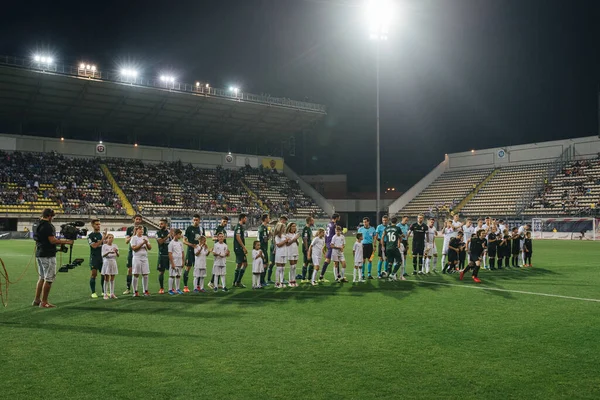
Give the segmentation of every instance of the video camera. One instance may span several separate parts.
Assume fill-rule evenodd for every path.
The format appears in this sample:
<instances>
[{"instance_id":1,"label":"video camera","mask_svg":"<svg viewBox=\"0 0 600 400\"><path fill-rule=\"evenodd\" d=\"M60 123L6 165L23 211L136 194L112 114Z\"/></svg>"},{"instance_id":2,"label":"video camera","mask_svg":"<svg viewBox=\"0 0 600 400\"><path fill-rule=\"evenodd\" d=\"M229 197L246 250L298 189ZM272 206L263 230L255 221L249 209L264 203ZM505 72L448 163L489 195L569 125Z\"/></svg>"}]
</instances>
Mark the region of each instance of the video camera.
<instances>
[{"instance_id":1,"label":"video camera","mask_svg":"<svg viewBox=\"0 0 600 400\"><path fill-rule=\"evenodd\" d=\"M79 235L83 237L87 236L88 230L84 228L79 228L85 226L85 223L81 221L74 221L61 225L60 233L65 239L74 241L78 239ZM68 272L68 270L72 269L80 265L84 262L84 258L78 258L72 261L72 244L68 247L65 245L61 245L59 251L65 253L69 252L69 263L61 266L58 271L61 272Z\"/></svg>"}]
</instances>

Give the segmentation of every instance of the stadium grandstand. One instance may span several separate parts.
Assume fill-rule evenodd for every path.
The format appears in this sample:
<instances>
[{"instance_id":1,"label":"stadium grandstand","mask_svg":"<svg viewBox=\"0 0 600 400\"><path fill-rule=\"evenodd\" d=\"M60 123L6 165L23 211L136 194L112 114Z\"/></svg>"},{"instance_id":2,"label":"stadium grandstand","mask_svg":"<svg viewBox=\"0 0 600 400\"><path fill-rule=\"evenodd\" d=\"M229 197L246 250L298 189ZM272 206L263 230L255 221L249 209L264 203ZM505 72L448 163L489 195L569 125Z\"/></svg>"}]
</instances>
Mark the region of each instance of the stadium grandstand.
<instances>
[{"instance_id":1,"label":"stadium grandstand","mask_svg":"<svg viewBox=\"0 0 600 400\"><path fill-rule=\"evenodd\" d=\"M475 219L488 217L510 221L537 221L538 230L562 230L579 233L586 230L589 237L597 237L597 218L600 214L600 140L597 136L488 149L474 150L462 153L448 154L437 167L389 206L390 214L402 214L413 218L420 214L443 221L455 214Z\"/></svg>"},{"instance_id":2,"label":"stadium grandstand","mask_svg":"<svg viewBox=\"0 0 600 400\"><path fill-rule=\"evenodd\" d=\"M264 212L300 219L310 215L319 218L334 211L331 205L289 168L281 156L296 154L296 136L309 135L311 130L326 114L325 107L319 104L247 93L240 88L218 89L204 82L187 84L168 79L145 79L130 68L108 73L90 65L65 65L37 57L31 60L1 56L0 61L0 124L5 134L0 135L0 214L4 218L18 218L19 229L25 227L47 207L54 208L61 218L101 216L117 221L128 220L136 213L142 213L148 224L155 225L159 217L188 218L197 213L210 220L245 212L256 225ZM204 147L224 151L203 151Z\"/></svg>"}]
</instances>

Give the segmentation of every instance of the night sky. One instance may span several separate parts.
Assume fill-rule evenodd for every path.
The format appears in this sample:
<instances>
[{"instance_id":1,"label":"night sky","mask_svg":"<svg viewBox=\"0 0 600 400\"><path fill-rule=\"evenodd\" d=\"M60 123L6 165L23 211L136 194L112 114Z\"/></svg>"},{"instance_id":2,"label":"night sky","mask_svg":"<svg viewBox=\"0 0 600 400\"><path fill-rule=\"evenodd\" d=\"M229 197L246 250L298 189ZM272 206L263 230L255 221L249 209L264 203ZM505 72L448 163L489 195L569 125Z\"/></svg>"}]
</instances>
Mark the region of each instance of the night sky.
<instances>
[{"instance_id":1,"label":"night sky","mask_svg":"<svg viewBox=\"0 0 600 400\"><path fill-rule=\"evenodd\" d=\"M348 173L349 190L375 190L375 43L369 40L360 0L322 0L104 1L97 2L49 1L10 2L4 5L0 37L0 54L28 57L34 50L51 50L60 62L75 64L85 59L96 63L100 69L113 68L128 60L141 64L146 77L170 70L183 82L208 81L214 86L240 85L245 91L301 100L307 97L328 107L328 116L312 134L318 139L307 160L286 158L299 173ZM425 0L421 1L399 1L400 13L389 41L381 45L381 125L383 185L407 189L442 160L445 153L598 134L598 89L600 85L600 0L555 1L549 0Z\"/></svg>"}]
</instances>

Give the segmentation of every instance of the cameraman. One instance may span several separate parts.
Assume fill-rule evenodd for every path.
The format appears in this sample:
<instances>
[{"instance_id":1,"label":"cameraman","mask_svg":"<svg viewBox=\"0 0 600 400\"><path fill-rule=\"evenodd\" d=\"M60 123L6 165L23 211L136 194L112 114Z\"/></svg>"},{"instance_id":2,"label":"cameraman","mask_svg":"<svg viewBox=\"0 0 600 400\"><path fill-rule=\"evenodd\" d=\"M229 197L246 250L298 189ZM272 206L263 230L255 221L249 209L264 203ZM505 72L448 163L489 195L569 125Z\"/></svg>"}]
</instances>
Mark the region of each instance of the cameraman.
<instances>
[{"instance_id":1,"label":"cameraman","mask_svg":"<svg viewBox=\"0 0 600 400\"><path fill-rule=\"evenodd\" d=\"M38 267L39 279L36 287L35 298L32 305L42 308L53 308L57 306L48 303L48 297L51 287L56 275L56 255L57 251L56 247L64 244L73 245L73 240L56 239L56 232L55 228L51 222L55 214L52 209L47 208L43 210L42 216L36 229L34 237L36 244L36 256Z\"/></svg>"}]
</instances>

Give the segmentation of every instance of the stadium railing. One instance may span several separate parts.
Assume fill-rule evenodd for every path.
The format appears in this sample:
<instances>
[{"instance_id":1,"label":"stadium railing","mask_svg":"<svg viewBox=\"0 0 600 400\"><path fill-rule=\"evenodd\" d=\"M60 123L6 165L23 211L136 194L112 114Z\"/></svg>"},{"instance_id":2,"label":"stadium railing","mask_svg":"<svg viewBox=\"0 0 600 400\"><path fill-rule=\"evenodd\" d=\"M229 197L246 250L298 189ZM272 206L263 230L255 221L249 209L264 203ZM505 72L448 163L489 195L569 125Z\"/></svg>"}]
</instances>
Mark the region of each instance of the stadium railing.
<instances>
[{"instance_id":1,"label":"stadium railing","mask_svg":"<svg viewBox=\"0 0 600 400\"><path fill-rule=\"evenodd\" d=\"M153 79L145 79L142 77L125 77L118 71L113 72L99 71L94 71L94 76L87 73L82 74L79 66L73 66L60 63L55 63L48 65L31 60L17 57L0 55L0 65L4 65L37 71L46 71L65 75L83 77L93 79L100 81L108 81L148 87L215 96L225 98L278 106L322 113L326 113L326 107L320 104L262 95L258 95L241 91L234 91L202 85L178 82L169 82Z\"/></svg>"}]
</instances>

